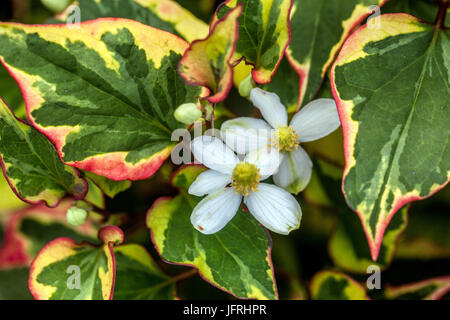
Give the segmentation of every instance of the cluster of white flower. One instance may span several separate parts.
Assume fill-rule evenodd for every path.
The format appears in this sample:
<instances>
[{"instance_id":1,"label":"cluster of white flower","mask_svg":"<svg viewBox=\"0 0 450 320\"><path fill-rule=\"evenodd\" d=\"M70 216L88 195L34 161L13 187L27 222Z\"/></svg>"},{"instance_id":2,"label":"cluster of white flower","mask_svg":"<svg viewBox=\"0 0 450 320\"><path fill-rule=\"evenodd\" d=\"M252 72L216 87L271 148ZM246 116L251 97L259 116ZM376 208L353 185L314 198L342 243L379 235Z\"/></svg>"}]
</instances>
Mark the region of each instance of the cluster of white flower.
<instances>
[{"instance_id":1,"label":"cluster of white flower","mask_svg":"<svg viewBox=\"0 0 450 320\"><path fill-rule=\"evenodd\" d=\"M191 216L191 222L196 229L205 234L212 234L222 229L234 216L238 210L242 200L251 214L264 226L275 233L286 234L299 227L302 214L300 206L296 199L291 193L297 194L305 188L309 182L312 170L312 162L300 143L322 138L338 128L340 124L335 103L333 99L317 99L304 106L292 119L288 125L288 115L278 96L255 87L250 94L251 101L260 111L264 120L246 117L237 118L224 122L221 127L221 139L206 135L195 138L190 145L195 159L210 169L200 174L188 190L191 195L205 196L194 209ZM261 182L272 176L276 185Z\"/></svg>"}]
</instances>

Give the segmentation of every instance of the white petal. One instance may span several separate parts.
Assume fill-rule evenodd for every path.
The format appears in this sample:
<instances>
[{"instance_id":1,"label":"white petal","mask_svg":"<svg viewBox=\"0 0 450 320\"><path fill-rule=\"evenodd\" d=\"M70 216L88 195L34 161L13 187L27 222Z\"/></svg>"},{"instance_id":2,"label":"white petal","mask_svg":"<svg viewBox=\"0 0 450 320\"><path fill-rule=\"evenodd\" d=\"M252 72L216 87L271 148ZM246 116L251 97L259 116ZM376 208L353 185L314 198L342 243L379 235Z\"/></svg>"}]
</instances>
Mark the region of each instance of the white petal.
<instances>
[{"instance_id":1,"label":"white petal","mask_svg":"<svg viewBox=\"0 0 450 320\"><path fill-rule=\"evenodd\" d=\"M286 109L282 103L280 102L280 98L274 93L265 91L259 88L252 89L250 94L250 98L252 102L260 111L263 117L273 128L277 128L279 126L287 126L287 113Z\"/></svg>"},{"instance_id":2,"label":"white petal","mask_svg":"<svg viewBox=\"0 0 450 320\"><path fill-rule=\"evenodd\" d=\"M265 120L247 117L242 117L230 120L224 122L221 127L221 132L222 138L231 149L240 154L245 154L264 145L268 144L271 137L271 132L273 129L264 121Z\"/></svg>"},{"instance_id":3,"label":"white petal","mask_svg":"<svg viewBox=\"0 0 450 320\"><path fill-rule=\"evenodd\" d=\"M275 184L283 188L292 193L297 194L301 191L307 186L309 182L311 177L312 169L313 164L308 155L303 148L299 147L299 149L292 152L287 153L283 159L282 163L280 165L279 170L273 177Z\"/></svg>"},{"instance_id":4,"label":"white petal","mask_svg":"<svg viewBox=\"0 0 450 320\"><path fill-rule=\"evenodd\" d=\"M255 165L260 169L260 173L263 177L263 180L277 172L283 156L276 148L272 148L267 146L265 146L258 149L252 151L247 154L244 161Z\"/></svg>"},{"instance_id":5,"label":"white petal","mask_svg":"<svg viewBox=\"0 0 450 320\"><path fill-rule=\"evenodd\" d=\"M225 174L230 174L231 176L232 171L239 160L233 151L226 146L221 140L215 137L211 136L201 136L194 139L191 143L191 150L193 154L196 159L207 167Z\"/></svg>"},{"instance_id":6,"label":"white petal","mask_svg":"<svg viewBox=\"0 0 450 320\"><path fill-rule=\"evenodd\" d=\"M211 170L203 171L190 186L188 192L190 194L197 196L203 196L207 194L210 194L220 189L223 189L227 184L231 183L231 175L223 174L217 171Z\"/></svg>"},{"instance_id":7,"label":"white petal","mask_svg":"<svg viewBox=\"0 0 450 320\"><path fill-rule=\"evenodd\" d=\"M332 99L322 99L324 98L312 101L302 108L293 118L290 124L299 136L298 141L303 142L313 141L321 138L329 134L335 130L340 126L340 122L335 101Z\"/></svg>"},{"instance_id":8,"label":"white petal","mask_svg":"<svg viewBox=\"0 0 450 320\"><path fill-rule=\"evenodd\" d=\"M205 234L212 234L222 229L234 216L239 208L242 198L240 194L236 194L234 188L223 188L208 196L198 203L194 209L191 216L191 223L197 230Z\"/></svg>"},{"instance_id":9,"label":"white petal","mask_svg":"<svg viewBox=\"0 0 450 320\"><path fill-rule=\"evenodd\" d=\"M252 215L264 226L271 231L282 234L287 234L291 231L296 229L299 227L302 214L300 206L294 196L283 189L271 184L262 183L258 185L258 192L251 192L249 196L244 199L245 204Z\"/></svg>"}]
</instances>

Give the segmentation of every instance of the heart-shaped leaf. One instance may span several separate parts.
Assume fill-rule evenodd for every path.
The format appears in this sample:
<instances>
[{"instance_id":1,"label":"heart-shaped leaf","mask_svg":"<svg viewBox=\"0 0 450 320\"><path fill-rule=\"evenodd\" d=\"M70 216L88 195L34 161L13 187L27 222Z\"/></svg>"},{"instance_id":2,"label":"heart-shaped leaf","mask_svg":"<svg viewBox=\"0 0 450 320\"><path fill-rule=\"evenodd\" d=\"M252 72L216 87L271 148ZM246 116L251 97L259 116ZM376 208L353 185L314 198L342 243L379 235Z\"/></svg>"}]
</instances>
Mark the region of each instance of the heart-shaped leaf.
<instances>
[{"instance_id":1,"label":"heart-shaped leaf","mask_svg":"<svg viewBox=\"0 0 450 320\"><path fill-rule=\"evenodd\" d=\"M173 116L174 109L182 103L195 102L197 96L201 94L201 88L188 86L176 73L176 68L181 57L188 44L183 40L169 33L129 20L113 18L105 18L81 23L76 32L69 32L70 25L27 25L4 23L0 24L0 59L20 84L26 103L28 115L34 126L53 141L62 160L68 164L114 180L128 180L145 179L152 175L169 155L175 143L171 141L171 131L179 126Z\"/></svg>"},{"instance_id":2,"label":"heart-shaped leaf","mask_svg":"<svg viewBox=\"0 0 450 320\"><path fill-rule=\"evenodd\" d=\"M95 246L85 242L78 244L70 238L61 237L49 242L40 252L30 266L29 288L34 298L40 300L109 300L113 298L116 264L114 256L114 245L119 244L123 241L123 233L118 227L108 226L99 230L99 239L103 240L103 245Z\"/></svg>"},{"instance_id":3,"label":"heart-shaped leaf","mask_svg":"<svg viewBox=\"0 0 450 320\"><path fill-rule=\"evenodd\" d=\"M213 93L206 99L212 103L218 103L226 98L230 90L233 83L233 68L230 62L233 56L238 36L238 24L237 20L242 12L242 5L240 5L229 11L225 16L214 23L207 38L194 41L186 51L179 65L179 73L188 84L207 87Z\"/></svg>"},{"instance_id":4,"label":"heart-shaped leaf","mask_svg":"<svg viewBox=\"0 0 450 320\"><path fill-rule=\"evenodd\" d=\"M290 40L290 31L289 16L292 5L292 0L228 0L219 7L215 16L215 20L223 18L230 10L241 4L243 5L243 11L239 19L239 38L236 44L236 50L235 61L244 57L246 62L254 66L252 71L253 79L259 83L266 83L270 82L272 77L281 61L285 50Z\"/></svg>"},{"instance_id":5,"label":"heart-shaped leaf","mask_svg":"<svg viewBox=\"0 0 450 320\"><path fill-rule=\"evenodd\" d=\"M82 199L87 191L87 184L85 180L80 178L77 170L71 167L64 165L60 160L56 151L53 146L44 136L31 126L16 118L13 113L0 97L0 162L2 166L4 175L15 193L24 201L32 204L44 202L51 207L55 207L66 193L73 194L75 198Z\"/></svg>"},{"instance_id":6,"label":"heart-shaped leaf","mask_svg":"<svg viewBox=\"0 0 450 320\"><path fill-rule=\"evenodd\" d=\"M235 217L220 231L212 235L205 235L195 230L190 221L192 210L201 198L189 195L187 191L190 185L205 168L198 166L186 166L176 173L173 178L173 185L180 189L180 194L174 198L159 198L148 212L147 225L150 229L153 242L162 258L169 262L196 267L204 279L219 288L240 298L275 299L277 296L270 253L271 245L267 232L259 226L255 219L249 214L239 210Z\"/></svg>"},{"instance_id":7,"label":"heart-shaped leaf","mask_svg":"<svg viewBox=\"0 0 450 320\"><path fill-rule=\"evenodd\" d=\"M319 0L294 0L291 18L292 41L286 51L288 60L299 76L299 99L297 103L297 110L303 102L307 103L317 94L328 69L331 65L342 44L354 27L370 14L375 6L380 6L387 0L341 0L337 1ZM286 82L292 82L297 81L296 77L290 77Z\"/></svg>"},{"instance_id":8,"label":"heart-shaped leaf","mask_svg":"<svg viewBox=\"0 0 450 320\"><path fill-rule=\"evenodd\" d=\"M421 22L417 18L404 14L392 14L380 16L380 29L374 29L364 26L352 34L345 44L332 69L332 84L334 97L337 103L344 134L344 148L346 163L344 174L343 188L348 203L359 215L371 249L372 259L376 261L386 228L395 213L408 202L428 197L446 185L450 176L450 147L447 142L450 136L448 125L450 121L449 56L450 32Z\"/></svg>"}]
</instances>

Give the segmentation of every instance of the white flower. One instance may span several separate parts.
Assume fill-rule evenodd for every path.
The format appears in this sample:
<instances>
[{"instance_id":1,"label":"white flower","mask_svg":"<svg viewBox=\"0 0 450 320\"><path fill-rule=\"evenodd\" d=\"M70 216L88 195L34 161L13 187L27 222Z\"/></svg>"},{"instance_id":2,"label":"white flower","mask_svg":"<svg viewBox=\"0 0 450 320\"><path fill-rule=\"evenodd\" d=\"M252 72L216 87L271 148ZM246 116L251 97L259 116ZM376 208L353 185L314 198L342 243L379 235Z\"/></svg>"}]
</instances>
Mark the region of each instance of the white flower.
<instances>
[{"instance_id":1,"label":"white flower","mask_svg":"<svg viewBox=\"0 0 450 320\"><path fill-rule=\"evenodd\" d=\"M239 160L235 153L218 138L210 136L202 136L194 139L191 144L191 149L195 158L211 170L202 172L191 185L188 192L197 196L208 195L198 203L191 214L191 222L196 229L205 234L211 234L220 230L234 217L243 199L250 213L265 227L280 234L286 234L299 227L302 213L297 200L288 192L277 186L260 182L275 173L278 169L280 158L278 151L266 146L254 150L248 153L243 161Z\"/></svg>"},{"instance_id":2,"label":"white flower","mask_svg":"<svg viewBox=\"0 0 450 320\"><path fill-rule=\"evenodd\" d=\"M242 117L226 121L222 124L221 133L224 140L230 148L238 153L244 153L268 144L275 145L282 154L282 158L279 170L273 177L274 183L292 193L296 194L303 190L310 181L312 170L312 162L304 149L300 147L300 143L320 139L337 129L340 125L336 105L333 99L317 99L304 106L292 119L289 125L287 112L276 93L267 92L259 88L253 88L250 94L250 98L253 103L260 111L265 120Z\"/></svg>"}]
</instances>

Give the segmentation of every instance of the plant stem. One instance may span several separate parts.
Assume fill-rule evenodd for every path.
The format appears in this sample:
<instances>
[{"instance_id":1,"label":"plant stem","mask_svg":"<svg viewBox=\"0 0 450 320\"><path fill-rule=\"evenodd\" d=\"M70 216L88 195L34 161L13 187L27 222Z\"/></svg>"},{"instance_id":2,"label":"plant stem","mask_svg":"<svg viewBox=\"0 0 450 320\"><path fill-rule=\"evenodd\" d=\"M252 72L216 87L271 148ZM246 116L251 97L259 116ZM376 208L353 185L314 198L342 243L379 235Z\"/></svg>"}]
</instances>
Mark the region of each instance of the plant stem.
<instances>
[{"instance_id":1,"label":"plant stem","mask_svg":"<svg viewBox=\"0 0 450 320\"><path fill-rule=\"evenodd\" d=\"M444 29L445 27L445 21L447 10L448 4L448 0L441 0L440 3L439 11L434 24L436 29Z\"/></svg>"}]
</instances>

